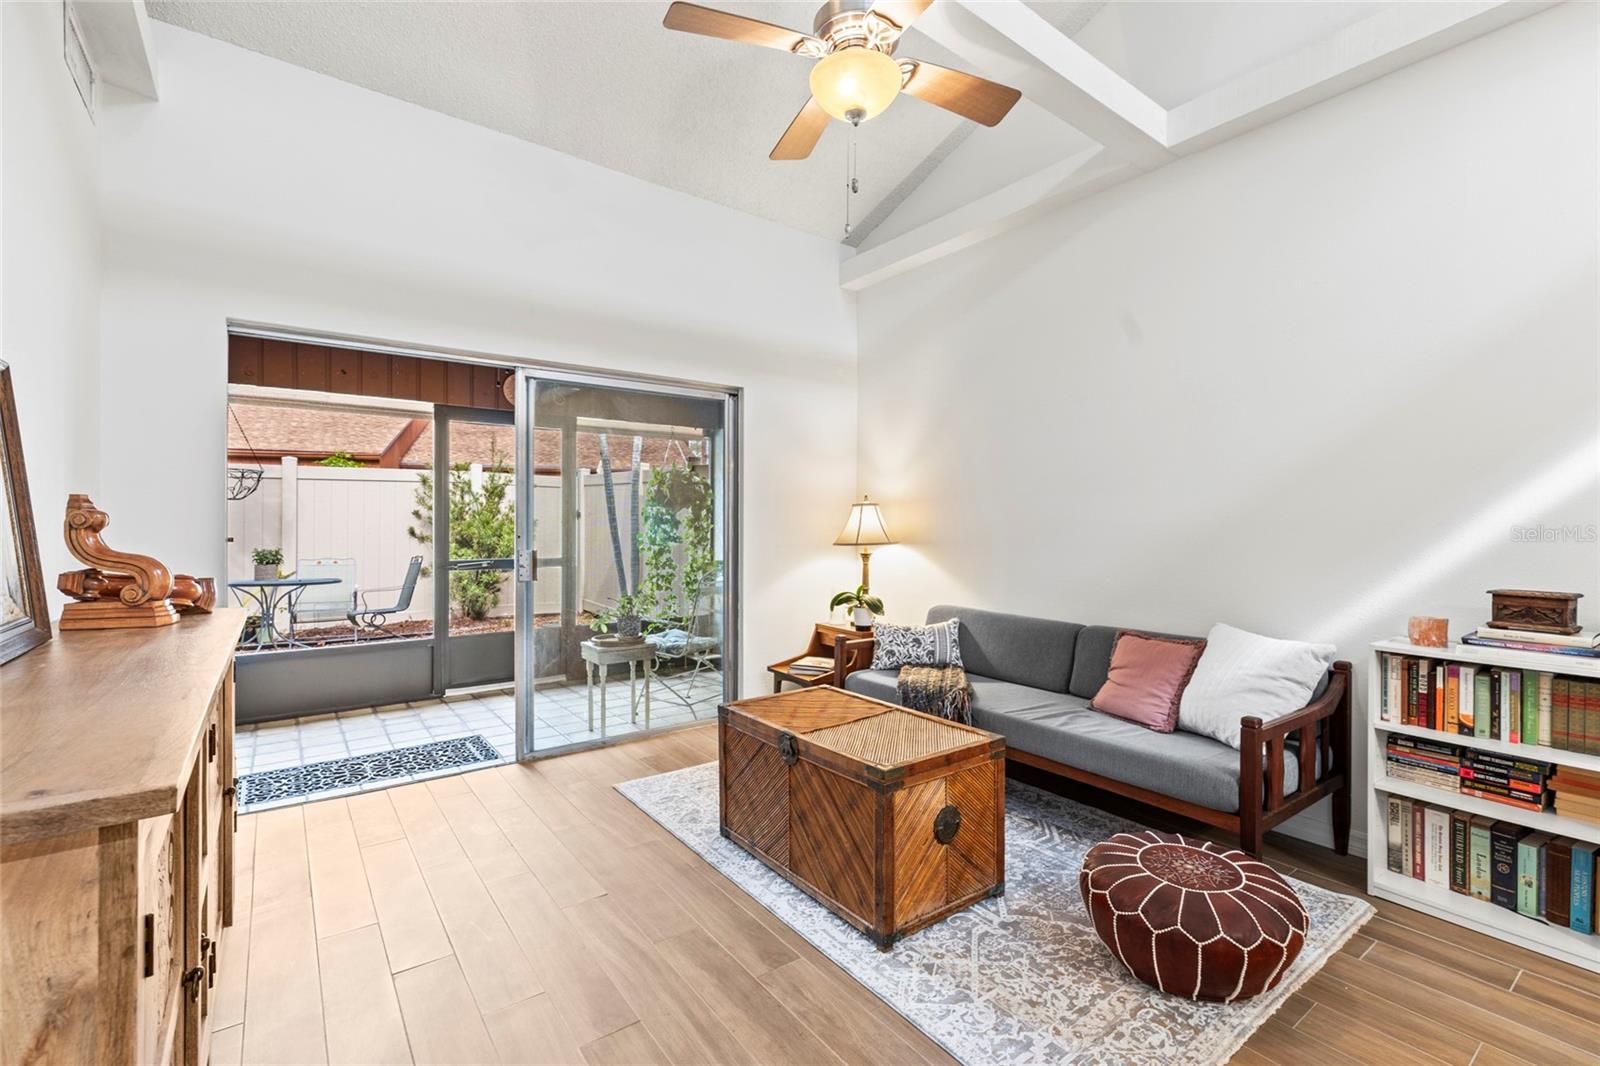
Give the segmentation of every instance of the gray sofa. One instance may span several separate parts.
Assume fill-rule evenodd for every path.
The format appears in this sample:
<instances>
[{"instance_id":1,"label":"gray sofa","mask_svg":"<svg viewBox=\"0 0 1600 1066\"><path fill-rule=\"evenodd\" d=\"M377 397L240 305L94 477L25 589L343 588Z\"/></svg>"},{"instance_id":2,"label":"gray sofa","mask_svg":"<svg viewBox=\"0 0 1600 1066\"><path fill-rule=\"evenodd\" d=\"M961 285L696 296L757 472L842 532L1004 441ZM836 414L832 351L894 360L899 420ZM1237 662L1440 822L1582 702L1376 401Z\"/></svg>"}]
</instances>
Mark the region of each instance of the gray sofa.
<instances>
[{"instance_id":1,"label":"gray sofa","mask_svg":"<svg viewBox=\"0 0 1600 1066\"><path fill-rule=\"evenodd\" d=\"M1008 758L1118 793L1240 834L1241 847L1259 855L1263 832L1328 795L1333 798L1333 838L1338 852L1346 852L1349 832L1349 663L1336 663L1303 711L1264 724L1240 707L1243 739L1239 751L1206 736L1183 732L1161 733L1089 709L1089 702L1105 680L1118 627L1087 625L942 605L928 611L929 624L959 618L961 657L972 688L972 724L1007 737ZM864 669L850 673L843 684L849 691L897 703L897 671Z\"/></svg>"}]
</instances>

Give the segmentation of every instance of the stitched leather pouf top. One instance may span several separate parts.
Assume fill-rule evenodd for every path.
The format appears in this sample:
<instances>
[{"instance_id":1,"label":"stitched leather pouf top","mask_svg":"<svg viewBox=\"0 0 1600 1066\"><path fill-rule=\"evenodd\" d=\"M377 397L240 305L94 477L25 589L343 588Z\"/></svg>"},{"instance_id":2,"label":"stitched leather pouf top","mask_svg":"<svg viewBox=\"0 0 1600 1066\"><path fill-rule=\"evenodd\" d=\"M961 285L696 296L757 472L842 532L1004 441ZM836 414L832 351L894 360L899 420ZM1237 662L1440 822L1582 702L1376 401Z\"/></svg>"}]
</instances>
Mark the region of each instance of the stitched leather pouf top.
<instances>
[{"instance_id":1,"label":"stitched leather pouf top","mask_svg":"<svg viewBox=\"0 0 1600 1066\"><path fill-rule=\"evenodd\" d=\"M1080 872L1080 891L1100 939L1135 977L1165 992L1190 998L1227 1002L1252 997L1275 987L1302 949L1309 922L1308 913L1291 887L1273 869L1243 851L1171 834L1147 831L1120 834L1089 849Z\"/></svg>"}]
</instances>

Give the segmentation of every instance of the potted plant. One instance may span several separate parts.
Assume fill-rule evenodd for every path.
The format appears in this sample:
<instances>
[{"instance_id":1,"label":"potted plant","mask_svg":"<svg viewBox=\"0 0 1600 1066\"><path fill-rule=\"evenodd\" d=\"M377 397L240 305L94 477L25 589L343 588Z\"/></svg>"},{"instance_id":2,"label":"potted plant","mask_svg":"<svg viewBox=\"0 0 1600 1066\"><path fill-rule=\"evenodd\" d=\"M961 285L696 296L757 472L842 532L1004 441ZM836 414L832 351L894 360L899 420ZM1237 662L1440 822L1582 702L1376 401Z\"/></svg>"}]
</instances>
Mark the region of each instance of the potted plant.
<instances>
[{"instance_id":1,"label":"potted plant","mask_svg":"<svg viewBox=\"0 0 1600 1066\"><path fill-rule=\"evenodd\" d=\"M830 602L830 611L842 606L851 607L853 624L859 628L871 627L874 616L881 615L884 611L884 605L881 599L869 593L866 585L860 585L854 590L841 591L834 596Z\"/></svg>"},{"instance_id":2,"label":"potted plant","mask_svg":"<svg viewBox=\"0 0 1600 1066\"><path fill-rule=\"evenodd\" d=\"M598 634L605 632L614 623L616 630L616 638L621 642L631 642L641 638L642 630L642 598L632 594L624 594L612 605L598 612L592 625L593 630Z\"/></svg>"},{"instance_id":3,"label":"potted plant","mask_svg":"<svg viewBox=\"0 0 1600 1066\"><path fill-rule=\"evenodd\" d=\"M251 555L254 566L254 578L259 581L276 579L279 575L283 557L282 550L275 548L260 548L252 551Z\"/></svg>"}]
</instances>

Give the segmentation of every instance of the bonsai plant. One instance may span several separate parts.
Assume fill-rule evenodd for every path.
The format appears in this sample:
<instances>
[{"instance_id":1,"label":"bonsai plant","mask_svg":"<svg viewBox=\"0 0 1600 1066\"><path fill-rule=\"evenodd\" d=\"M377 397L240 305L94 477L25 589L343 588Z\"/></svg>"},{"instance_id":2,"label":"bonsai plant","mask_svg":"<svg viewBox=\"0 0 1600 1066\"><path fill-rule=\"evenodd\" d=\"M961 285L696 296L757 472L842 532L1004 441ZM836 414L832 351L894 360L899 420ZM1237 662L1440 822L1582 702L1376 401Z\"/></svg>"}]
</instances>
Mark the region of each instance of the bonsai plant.
<instances>
[{"instance_id":1,"label":"bonsai plant","mask_svg":"<svg viewBox=\"0 0 1600 1066\"><path fill-rule=\"evenodd\" d=\"M256 580L272 580L278 578L283 558L282 550L275 548L260 548L252 551L251 555L254 566L254 576Z\"/></svg>"},{"instance_id":2,"label":"bonsai plant","mask_svg":"<svg viewBox=\"0 0 1600 1066\"><path fill-rule=\"evenodd\" d=\"M852 611L852 621L858 627L864 628L871 625L874 617L884 612L884 604L880 598L869 593L866 585L862 584L853 590L840 591L830 600L830 611L842 606L850 607Z\"/></svg>"},{"instance_id":3,"label":"bonsai plant","mask_svg":"<svg viewBox=\"0 0 1600 1066\"><path fill-rule=\"evenodd\" d=\"M593 630L598 634L606 631L614 623L617 636L621 638L635 638L640 636L642 631L642 621L641 612L644 606L642 598L631 594L625 594L617 598L616 603L598 612L592 625Z\"/></svg>"}]
</instances>

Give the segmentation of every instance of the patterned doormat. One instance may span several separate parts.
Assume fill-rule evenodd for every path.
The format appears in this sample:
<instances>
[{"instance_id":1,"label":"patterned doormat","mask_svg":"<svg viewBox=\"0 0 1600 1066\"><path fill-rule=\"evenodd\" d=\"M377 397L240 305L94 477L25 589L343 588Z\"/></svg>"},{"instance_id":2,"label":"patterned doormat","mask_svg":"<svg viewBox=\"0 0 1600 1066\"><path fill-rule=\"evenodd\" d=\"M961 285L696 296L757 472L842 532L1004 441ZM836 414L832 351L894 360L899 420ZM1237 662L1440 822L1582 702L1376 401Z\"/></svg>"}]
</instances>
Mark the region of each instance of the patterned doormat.
<instances>
[{"instance_id":1,"label":"patterned doormat","mask_svg":"<svg viewBox=\"0 0 1600 1066\"><path fill-rule=\"evenodd\" d=\"M238 780L240 810L314 796L320 793L348 788L372 782L409 777L434 771L500 761L502 757L499 751L481 735L466 736L367 754L343 757L309 764L243 775Z\"/></svg>"},{"instance_id":2,"label":"patterned doormat","mask_svg":"<svg viewBox=\"0 0 1600 1066\"><path fill-rule=\"evenodd\" d=\"M1100 941L1079 895L1078 874L1085 853L1094 843L1140 827L1116 816L1012 781L1006 793L1006 890L1004 896L986 900L903 939L886 953L719 832L716 762L617 784L616 789L964 1064L1070 1063L1078 1066L1221 1066L1374 912L1366 901L1288 878L1311 918L1303 950L1276 988L1252 1000L1226 1004L1198 1001L1161 993L1132 978Z\"/></svg>"}]
</instances>

